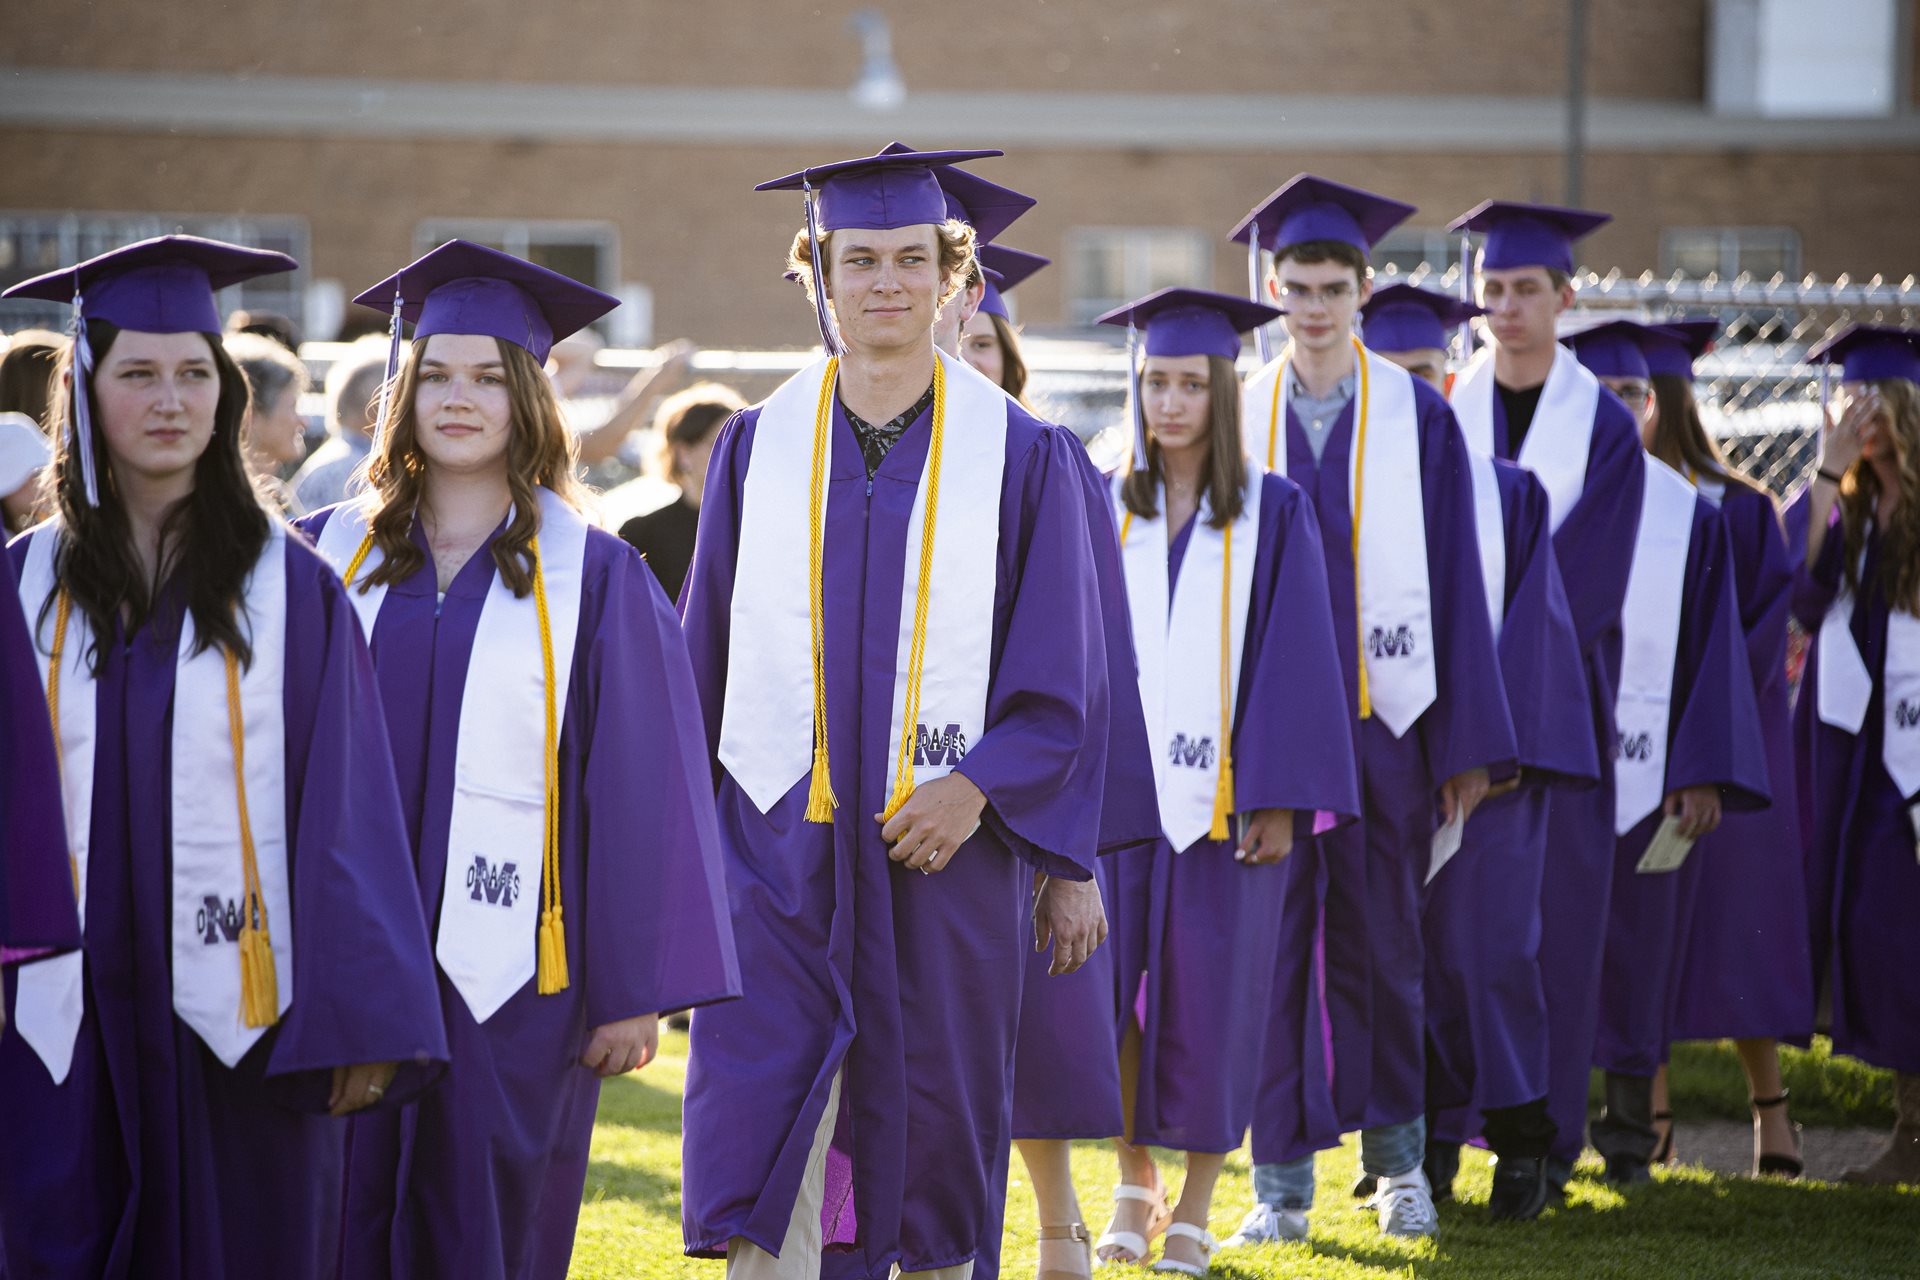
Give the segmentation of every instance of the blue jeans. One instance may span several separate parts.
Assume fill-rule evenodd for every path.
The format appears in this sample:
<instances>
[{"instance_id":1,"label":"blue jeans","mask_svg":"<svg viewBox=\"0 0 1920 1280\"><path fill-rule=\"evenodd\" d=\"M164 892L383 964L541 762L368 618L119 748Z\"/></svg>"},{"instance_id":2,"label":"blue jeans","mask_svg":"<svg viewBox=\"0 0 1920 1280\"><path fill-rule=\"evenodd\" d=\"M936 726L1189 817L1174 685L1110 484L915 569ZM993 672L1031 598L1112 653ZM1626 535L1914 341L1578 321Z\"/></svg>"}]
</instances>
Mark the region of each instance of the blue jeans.
<instances>
[{"instance_id":1,"label":"blue jeans","mask_svg":"<svg viewBox=\"0 0 1920 1280\"><path fill-rule=\"evenodd\" d=\"M1384 1178L1397 1177L1421 1166L1425 1153L1426 1127L1424 1116L1399 1124L1361 1131L1361 1166L1367 1174ZM1314 1157L1310 1156L1292 1162L1256 1164L1253 1170L1254 1192L1259 1201L1280 1210L1306 1211L1312 1208L1315 1191Z\"/></svg>"}]
</instances>

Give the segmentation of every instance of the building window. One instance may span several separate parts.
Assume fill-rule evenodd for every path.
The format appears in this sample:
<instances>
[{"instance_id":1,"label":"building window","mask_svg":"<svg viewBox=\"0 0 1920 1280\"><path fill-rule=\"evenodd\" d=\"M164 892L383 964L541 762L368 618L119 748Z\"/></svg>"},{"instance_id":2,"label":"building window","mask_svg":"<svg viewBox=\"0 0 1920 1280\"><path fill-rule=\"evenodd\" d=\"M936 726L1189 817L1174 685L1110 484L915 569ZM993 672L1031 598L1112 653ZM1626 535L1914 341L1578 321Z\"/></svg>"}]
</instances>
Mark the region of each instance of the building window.
<instances>
[{"instance_id":1,"label":"building window","mask_svg":"<svg viewBox=\"0 0 1920 1280\"><path fill-rule=\"evenodd\" d=\"M185 233L288 254L303 265L308 253L308 228L305 219L294 217L242 217L145 213L45 213L0 211L0 288L146 238L173 233ZM304 265L292 272L269 275L219 292L217 301L223 313L242 308L274 312L292 319L297 328L302 323L307 275ZM65 304L24 299L0 300L0 329L13 330L29 327L65 328L71 309Z\"/></svg>"},{"instance_id":2,"label":"building window","mask_svg":"<svg viewBox=\"0 0 1920 1280\"><path fill-rule=\"evenodd\" d=\"M1160 288L1175 286L1208 286L1212 282L1211 240L1203 233L1181 228L1077 228L1068 234L1068 280L1071 323L1088 324L1097 316Z\"/></svg>"},{"instance_id":3,"label":"building window","mask_svg":"<svg viewBox=\"0 0 1920 1280\"><path fill-rule=\"evenodd\" d=\"M1371 255L1371 264L1377 273L1409 275L1425 264L1432 273L1442 273L1460 261L1460 237L1441 228L1402 228L1391 231L1376 244Z\"/></svg>"},{"instance_id":4,"label":"building window","mask_svg":"<svg viewBox=\"0 0 1920 1280\"><path fill-rule=\"evenodd\" d=\"M1799 243L1797 232L1786 228L1750 227L1668 228L1661 237L1662 273L1698 278L1711 275L1729 279L1745 274L1762 280L1778 275L1792 277L1798 273Z\"/></svg>"}]
</instances>

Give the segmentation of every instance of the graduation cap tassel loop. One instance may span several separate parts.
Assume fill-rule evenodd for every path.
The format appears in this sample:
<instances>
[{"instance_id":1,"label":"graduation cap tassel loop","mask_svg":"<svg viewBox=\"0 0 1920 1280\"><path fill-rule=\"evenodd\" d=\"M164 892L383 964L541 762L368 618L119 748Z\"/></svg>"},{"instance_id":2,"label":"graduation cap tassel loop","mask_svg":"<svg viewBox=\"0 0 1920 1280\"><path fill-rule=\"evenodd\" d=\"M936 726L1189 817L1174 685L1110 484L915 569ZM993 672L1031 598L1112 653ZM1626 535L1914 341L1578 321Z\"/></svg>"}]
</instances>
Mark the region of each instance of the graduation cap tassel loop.
<instances>
[{"instance_id":1,"label":"graduation cap tassel loop","mask_svg":"<svg viewBox=\"0 0 1920 1280\"><path fill-rule=\"evenodd\" d=\"M373 436L376 445L384 429L399 365L402 325L403 290L396 288L389 326L389 348L384 377L382 381Z\"/></svg>"},{"instance_id":2,"label":"graduation cap tassel loop","mask_svg":"<svg viewBox=\"0 0 1920 1280\"><path fill-rule=\"evenodd\" d=\"M279 1021L277 976L246 796L244 776L244 727L240 696L238 658L229 650L224 650L227 696L243 873L242 920L238 943L241 978L242 1023L251 1029L273 1026Z\"/></svg>"},{"instance_id":3,"label":"graduation cap tassel loop","mask_svg":"<svg viewBox=\"0 0 1920 1280\"><path fill-rule=\"evenodd\" d=\"M809 503L809 600L813 679L814 725L814 748L805 820L812 823L831 823L838 804L831 785L824 669L823 567L825 476L832 399L837 376L838 358L829 356L817 405L810 478Z\"/></svg>"},{"instance_id":4,"label":"graduation cap tassel loop","mask_svg":"<svg viewBox=\"0 0 1920 1280\"><path fill-rule=\"evenodd\" d=\"M1470 306L1475 303L1471 232L1462 232L1460 241L1461 263L1460 287L1459 292L1461 301ZM1459 358L1463 364L1472 357L1474 344L1471 316L1462 318L1458 331L1460 351Z\"/></svg>"},{"instance_id":5,"label":"graduation cap tassel loop","mask_svg":"<svg viewBox=\"0 0 1920 1280\"><path fill-rule=\"evenodd\" d=\"M538 930L536 956L536 984L539 995L552 995L569 987L559 872L559 798L557 745L559 722L556 700L552 631L537 534L529 543L534 562L534 593L540 632L545 701L545 803L546 811L542 882L545 899Z\"/></svg>"},{"instance_id":6,"label":"graduation cap tassel loop","mask_svg":"<svg viewBox=\"0 0 1920 1280\"><path fill-rule=\"evenodd\" d=\"M826 280L821 251L816 200L810 182L803 177L802 189L812 277L812 293L818 325L826 353L832 358L843 353L826 299Z\"/></svg>"},{"instance_id":7,"label":"graduation cap tassel loop","mask_svg":"<svg viewBox=\"0 0 1920 1280\"><path fill-rule=\"evenodd\" d=\"M920 699L926 647L944 429L944 366L936 356L930 442L926 466L925 499L918 574L901 737L893 791L882 813L882 820L890 820L913 794L915 742L920 713Z\"/></svg>"},{"instance_id":8,"label":"graduation cap tassel loop","mask_svg":"<svg viewBox=\"0 0 1920 1280\"><path fill-rule=\"evenodd\" d=\"M1256 219L1248 225L1248 295L1250 302L1261 303L1260 289L1262 276L1262 255L1259 223ZM1271 342L1266 323L1255 326L1254 333L1258 359L1263 367L1272 360Z\"/></svg>"},{"instance_id":9,"label":"graduation cap tassel loop","mask_svg":"<svg viewBox=\"0 0 1920 1280\"><path fill-rule=\"evenodd\" d=\"M1230 523L1223 531L1223 557L1221 607L1220 690L1221 713L1220 758L1213 814L1208 836L1212 841L1223 841L1229 838L1229 825L1235 806L1231 742L1232 703L1231 684L1232 527Z\"/></svg>"},{"instance_id":10,"label":"graduation cap tassel loop","mask_svg":"<svg viewBox=\"0 0 1920 1280\"><path fill-rule=\"evenodd\" d=\"M71 338L75 357L71 376L72 428L74 432L74 450L79 459L85 498L89 507L99 507L99 488L92 434L89 387L94 368L94 355L87 339L82 294L76 290L72 300Z\"/></svg>"},{"instance_id":11,"label":"graduation cap tassel loop","mask_svg":"<svg viewBox=\"0 0 1920 1280\"><path fill-rule=\"evenodd\" d=\"M1127 348L1129 408L1133 438L1132 455L1132 469L1143 470L1148 466L1147 439L1142 398L1137 326L1130 321L1127 332Z\"/></svg>"}]
</instances>

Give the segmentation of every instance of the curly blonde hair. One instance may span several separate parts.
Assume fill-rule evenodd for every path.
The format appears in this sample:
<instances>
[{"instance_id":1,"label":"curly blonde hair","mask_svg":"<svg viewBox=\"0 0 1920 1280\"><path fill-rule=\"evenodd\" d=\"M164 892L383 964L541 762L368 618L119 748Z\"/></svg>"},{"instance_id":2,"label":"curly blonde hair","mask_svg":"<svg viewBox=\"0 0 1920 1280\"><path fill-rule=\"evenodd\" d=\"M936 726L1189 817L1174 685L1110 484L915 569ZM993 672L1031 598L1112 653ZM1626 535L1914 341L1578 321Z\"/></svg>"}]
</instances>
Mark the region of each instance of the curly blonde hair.
<instances>
[{"instance_id":1,"label":"curly blonde hair","mask_svg":"<svg viewBox=\"0 0 1920 1280\"><path fill-rule=\"evenodd\" d=\"M949 219L936 227L940 245L939 266L943 282L938 304L942 307L971 282L978 273L974 230L971 226L956 219ZM804 227L796 232L787 256L787 274L801 284L813 304L815 287L807 231ZM833 232L827 231L820 234L820 253L823 264L830 260Z\"/></svg>"},{"instance_id":2,"label":"curly blonde hair","mask_svg":"<svg viewBox=\"0 0 1920 1280\"><path fill-rule=\"evenodd\" d=\"M1880 584L1892 608L1920 614L1920 384L1903 378L1886 378L1870 382L1885 404L1890 427L1887 435L1896 463L1900 500L1890 520L1881 521ZM1861 456L1848 468L1838 488L1845 557L1843 567L1848 589L1859 590L1859 565L1869 526L1874 524L1881 479L1874 466Z\"/></svg>"}]
</instances>

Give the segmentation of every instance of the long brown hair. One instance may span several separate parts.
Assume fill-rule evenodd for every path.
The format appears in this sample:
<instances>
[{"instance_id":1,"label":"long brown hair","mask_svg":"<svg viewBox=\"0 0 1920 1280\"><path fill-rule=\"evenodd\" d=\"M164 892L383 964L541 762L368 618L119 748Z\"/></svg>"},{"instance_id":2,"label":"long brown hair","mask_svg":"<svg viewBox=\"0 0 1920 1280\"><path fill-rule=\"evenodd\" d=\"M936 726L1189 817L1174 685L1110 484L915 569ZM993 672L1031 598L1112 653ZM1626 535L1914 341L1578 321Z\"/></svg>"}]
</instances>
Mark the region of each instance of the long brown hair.
<instances>
[{"instance_id":1,"label":"long brown hair","mask_svg":"<svg viewBox=\"0 0 1920 1280\"><path fill-rule=\"evenodd\" d=\"M1881 521L1880 583L1891 607L1920 614L1920 384L1899 377L1871 381L1883 402L1892 426L1886 437L1894 452L1899 488L1899 503L1890 520ZM1838 501L1844 537L1844 571L1849 589L1859 591L1859 566L1869 524L1873 522L1880 483L1877 470L1865 457L1858 458L1841 478Z\"/></svg>"},{"instance_id":2,"label":"long brown hair","mask_svg":"<svg viewBox=\"0 0 1920 1280\"><path fill-rule=\"evenodd\" d=\"M994 334L999 346L1002 362L1001 388L1024 408L1031 412L1032 408L1025 395L1029 372L1021 354L1016 334L1010 323L1002 316L988 311Z\"/></svg>"},{"instance_id":3,"label":"long brown hair","mask_svg":"<svg viewBox=\"0 0 1920 1280\"><path fill-rule=\"evenodd\" d=\"M1650 454L1691 479L1709 478L1725 482L1730 488L1758 493L1768 492L1729 463L1701 420L1690 380L1672 374L1654 374L1651 379L1656 406L1657 418Z\"/></svg>"},{"instance_id":4,"label":"long brown hair","mask_svg":"<svg viewBox=\"0 0 1920 1280\"><path fill-rule=\"evenodd\" d=\"M151 582L141 573L129 519L107 449L92 377L87 380L100 505L88 505L82 471L69 428L57 430L50 474L65 531L54 556L55 578L87 619L94 639L87 657L91 671L99 672L105 637L112 637L121 611L128 613L130 631L154 615L159 588L175 566L188 565L186 606L196 630L195 654L216 645L250 665L251 645L237 618L245 580L267 545L270 515L260 507L241 452L240 427L249 405L247 380L225 351L218 335L205 334L220 387L209 444L194 465L194 488L166 516L160 529L158 567ZM64 346L55 369L49 421L65 425L72 414L73 347ZM104 363L119 332L111 323L89 320L85 333L97 367ZM53 603L51 598L41 608L42 623Z\"/></svg>"},{"instance_id":5,"label":"long brown hair","mask_svg":"<svg viewBox=\"0 0 1920 1280\"><path fill-rule=\"evenodd\" d=\"M539 529L540 511L536 489L543 485L576 509L584 507L585 494L575 475L577 446L565 423L554 388L541 366L528 351L512 342L498 341L510 409L507 476L513 507L506 531L492 543L492 553L497 569L517 598L532 592L534 562L531 544ZM382 555L381 563L356 584L363 591L375 583L392 584L406 580L426 562L410 535L429 464L419 445L414 406L420 367L428 338L415 338L396 377L387 412L368 464L368 480L377 505L368 527Z\"/></svg>"},{"instance_id":6,"label":"long brown hair","mask_svg":"<svg viewBox=\"0 0 1920 1280\"><path fill-rule=\"evenodd\" d=\"M1248 463L1243 450L1240 417L1240 388L1233 361L1212 354L1208 358L1209 380L1209 447L1207 497L1211 515L1208 524L1223 529L1239 516L1244 506L1244 485L1249 482ZM1122 498L1129 511L1146 519L1159 515L1158 496L1163 479L1160 445L1148 431L1145 468L1131 468L1122 483Z\"/></svg>"}]
</instances>

